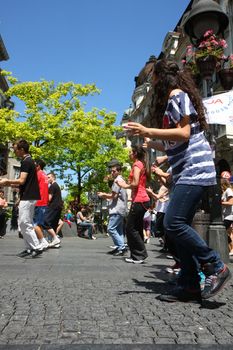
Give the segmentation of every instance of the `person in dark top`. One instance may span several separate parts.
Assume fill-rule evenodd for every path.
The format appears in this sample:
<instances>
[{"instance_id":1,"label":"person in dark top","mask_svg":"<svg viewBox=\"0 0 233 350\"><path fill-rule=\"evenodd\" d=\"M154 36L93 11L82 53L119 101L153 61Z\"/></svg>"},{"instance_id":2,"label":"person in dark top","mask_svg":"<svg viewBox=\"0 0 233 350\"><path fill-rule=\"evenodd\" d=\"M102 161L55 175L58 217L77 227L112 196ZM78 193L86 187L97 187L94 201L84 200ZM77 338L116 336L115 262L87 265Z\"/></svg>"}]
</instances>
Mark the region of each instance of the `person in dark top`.
<instances>
[{"instance_id":1,"label":"person in dark top","mask_svg":"<svg viewBox=\"0 0 233 350\"><path fill-rule=\"evenodd\" d=\"M63 206L63 203L61 194L61 190L59 186L56 181L56 177L54 173L53 174L52 172L47 175L49 184L50 184L49 189L49 200L48 207L45 214L44 223L44 227L52 237L52 241L49 245L49 247L53 247L58 248L60 247L60 240L59 238L56 234L56 230L58 226L59 219L60 219Z\"/></svg>"},{"instance_id":2,"label":"person in dark top","mask_svg":"<svg viewBox=\"0 0 233 350\"><path fill-rule=\"evenodd\" d=\"M40 194L36 171L35 164L31 157L29 153L29 143L25 140L21 140L13 144L14 154L15 152L16 157L23 159L21 161L20 174L18 179L14 179L10 180L5 178L0 181L1 185L8 186L19 186L19 194L20 200L18 210L19 208L19 227L24 239L25 245L25 250L18 254L19 257L24 257L28 255L35 257L42 253L42 248L39 242L33 227L33 219L35 204L38 199L40 199Z\"/></svg>"}]
</instances>

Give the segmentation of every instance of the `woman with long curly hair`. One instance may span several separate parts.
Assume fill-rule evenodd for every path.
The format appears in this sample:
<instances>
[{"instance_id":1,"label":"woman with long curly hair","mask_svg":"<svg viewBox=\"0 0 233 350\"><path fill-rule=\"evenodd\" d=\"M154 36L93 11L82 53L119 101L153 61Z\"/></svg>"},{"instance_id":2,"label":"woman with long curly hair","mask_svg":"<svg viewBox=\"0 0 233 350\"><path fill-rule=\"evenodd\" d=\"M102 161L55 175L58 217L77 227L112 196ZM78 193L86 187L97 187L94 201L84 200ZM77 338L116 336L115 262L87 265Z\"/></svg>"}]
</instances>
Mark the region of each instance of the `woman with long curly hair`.
<instances>
[{"instance_id":1,"label":"woman with long curly hair","mask_svg":"<svg viewBox=\"0 0 233 350\"><path fill-rule=\"evenodd\" d=\"M150 199L146 191L146 183L150 176L150 172L147 160L146 159L146 153L142 146L136 145L131 148L129 155L130 158L133 162L132 168L129 177L128 183L121 181L117 181L118 186L125 189L131 189L132 191L131 197L132 201L131 207L127 218L126 229L127 242L130 250L130 258L126 258L125 261L129 263L139 264L144 262L148 255L144 242L143 227L143 219L145 212L149 209L150 205Z\"/></svg>"},{"instance_id":2,"label":"woman with long curly hair","mask_svg":"<svg viewBox=\"0 0 233 350\"><path fill-rule=\"evenodd\" d=\"M172 170L173 187L170 201L164 219L164 227L169 238L176 244L181 264L181 274L178 280L178 287L167 293L159 296L160 300L173 302L178 301L189 301L193 300L201 302L202 299L206 299L216 294L224 285L230 277L230 272L228 268L222 261L218 253L208 247L206 243L191 226L196 209L204 193L208 187L216 184L216 174L211 149L204 135L206 127L205 115L201 97L189 73L180 70L177 64L163 59L154 64L154 77L155 117L160 128L148 128L138 123L129 122L126 126L133 135L139 135L159 140L153 141L153 147L161 151L165 151ZM200 291L199 274L200 269L205 273L206 277L204 290ZM152 141L147 140L148 144Z\"/></svg>"}]
</instances>

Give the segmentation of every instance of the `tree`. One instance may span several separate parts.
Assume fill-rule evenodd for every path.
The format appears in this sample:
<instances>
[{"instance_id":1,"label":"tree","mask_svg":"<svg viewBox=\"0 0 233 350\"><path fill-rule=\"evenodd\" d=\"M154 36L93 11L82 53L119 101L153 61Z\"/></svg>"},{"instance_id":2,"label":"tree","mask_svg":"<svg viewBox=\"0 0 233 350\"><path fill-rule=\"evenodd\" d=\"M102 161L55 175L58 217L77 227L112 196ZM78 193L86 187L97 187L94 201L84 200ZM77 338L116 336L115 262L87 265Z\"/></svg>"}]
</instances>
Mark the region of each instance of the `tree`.
<instances>
[{"instance_id":1,"label":"tree","mask_svg":"<svg viewBox=\"0 0 233 350\"><path fill-rule=\"evenodd\" d=\"M76 178L78 200L83 190L91 190L90 179L95 174L102 174L108 161L112 158L118 158L122 161L127 160L127 151L123 149L123 139L117 139L116 135L120 127L114 125L116 118L116 114L112 112L108 113L103 109L92 108L89 112L85 110L86 105L83 98L100 92L94 84L81 85L73 82L61 83L56 84L52 81L26 82L20 82L9 73L3 72L8 78L9 83L11 84L9 89L6 93L8 97L16 98L23 102L25 106L24 113L2 109L0 114L1 118L1 139L7 141L11 141L22 137L32 143L31 152L33 157L42 157L55 171L59 171L61 176L68 186L70 184L74 185L74 175Z\"/></svg>"}]
</instances>

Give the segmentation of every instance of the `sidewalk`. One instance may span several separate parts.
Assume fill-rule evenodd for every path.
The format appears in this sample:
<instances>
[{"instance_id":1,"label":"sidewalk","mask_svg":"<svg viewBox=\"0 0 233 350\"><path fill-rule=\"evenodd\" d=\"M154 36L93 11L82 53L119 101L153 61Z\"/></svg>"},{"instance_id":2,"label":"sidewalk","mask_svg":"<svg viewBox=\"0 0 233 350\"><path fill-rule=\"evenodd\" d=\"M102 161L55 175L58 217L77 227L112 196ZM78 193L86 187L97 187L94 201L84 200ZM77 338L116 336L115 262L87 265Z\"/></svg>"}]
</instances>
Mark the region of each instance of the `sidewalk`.
<instances>
[{"instance_id":1,"label":"sidewalk","mask_svg":"<svg viewBox=\"0 0 233 350\"><path fill-rule=\"evenodd\" d=\"M11 234L0 241L1 288L0 293L0 349L21 349L20 344L26 344L21 348L26 350L73 349L85 350L90 349L111 349L119 349L151 349L153 344L159 344L154 348L170 350L170 346L160 344L173 344L171 349L195 349L178 344L193 344L206 345L204 349L223 349L232 347L233 341L233 306L232 280L223 291L213 299L205 301L203 309L198 304L182 303L167 304L157 300L156 296L165 290L164 281L168 279L168 274L163 272L165 267L172 264L173 260L167 260L165 255L159 253L160 247L157 240L152 238L151 243L147 245L149 256L145 264L140 265L126 264L122 257L115 257L106 254L112 243L111 239L100 235L96 241L73 237L63 238L61 249L51 249L36 259L22 259L15 256L23 247L23 241ZM9 344L16 345L11 348Z\"/></svg>"}]
</instances>

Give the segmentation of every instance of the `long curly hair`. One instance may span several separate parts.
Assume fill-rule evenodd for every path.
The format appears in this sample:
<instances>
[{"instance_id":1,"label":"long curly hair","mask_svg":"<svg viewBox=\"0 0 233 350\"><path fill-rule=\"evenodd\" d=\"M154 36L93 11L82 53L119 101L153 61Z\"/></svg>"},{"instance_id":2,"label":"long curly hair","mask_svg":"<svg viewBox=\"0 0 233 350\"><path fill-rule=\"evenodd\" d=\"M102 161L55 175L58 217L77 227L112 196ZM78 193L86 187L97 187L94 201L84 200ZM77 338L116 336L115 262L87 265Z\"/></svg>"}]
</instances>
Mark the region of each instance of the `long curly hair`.
<instances>
[{"instance_id":1,"label":"long curly hair","mask_svg":"<svg viewBox=\"0 0 233 350\"><path fill-rule=\"evenodd\" d=\"M156 62L154 68L155 78L158 78L157 82L154 85L153 105L155 113L155 118L157 119L157 123L160 128L162 127L162 122L167 103L170 93L174 89L180 89L188 94L191 101L194 107L197 112L201 130L206 130L208 127L205 117L205 108L203 104L201 96L189 71L187 70L180 70L178 65L173 61L169 61L165 59L161 59Z\"/></svg>"}]
</instances>

